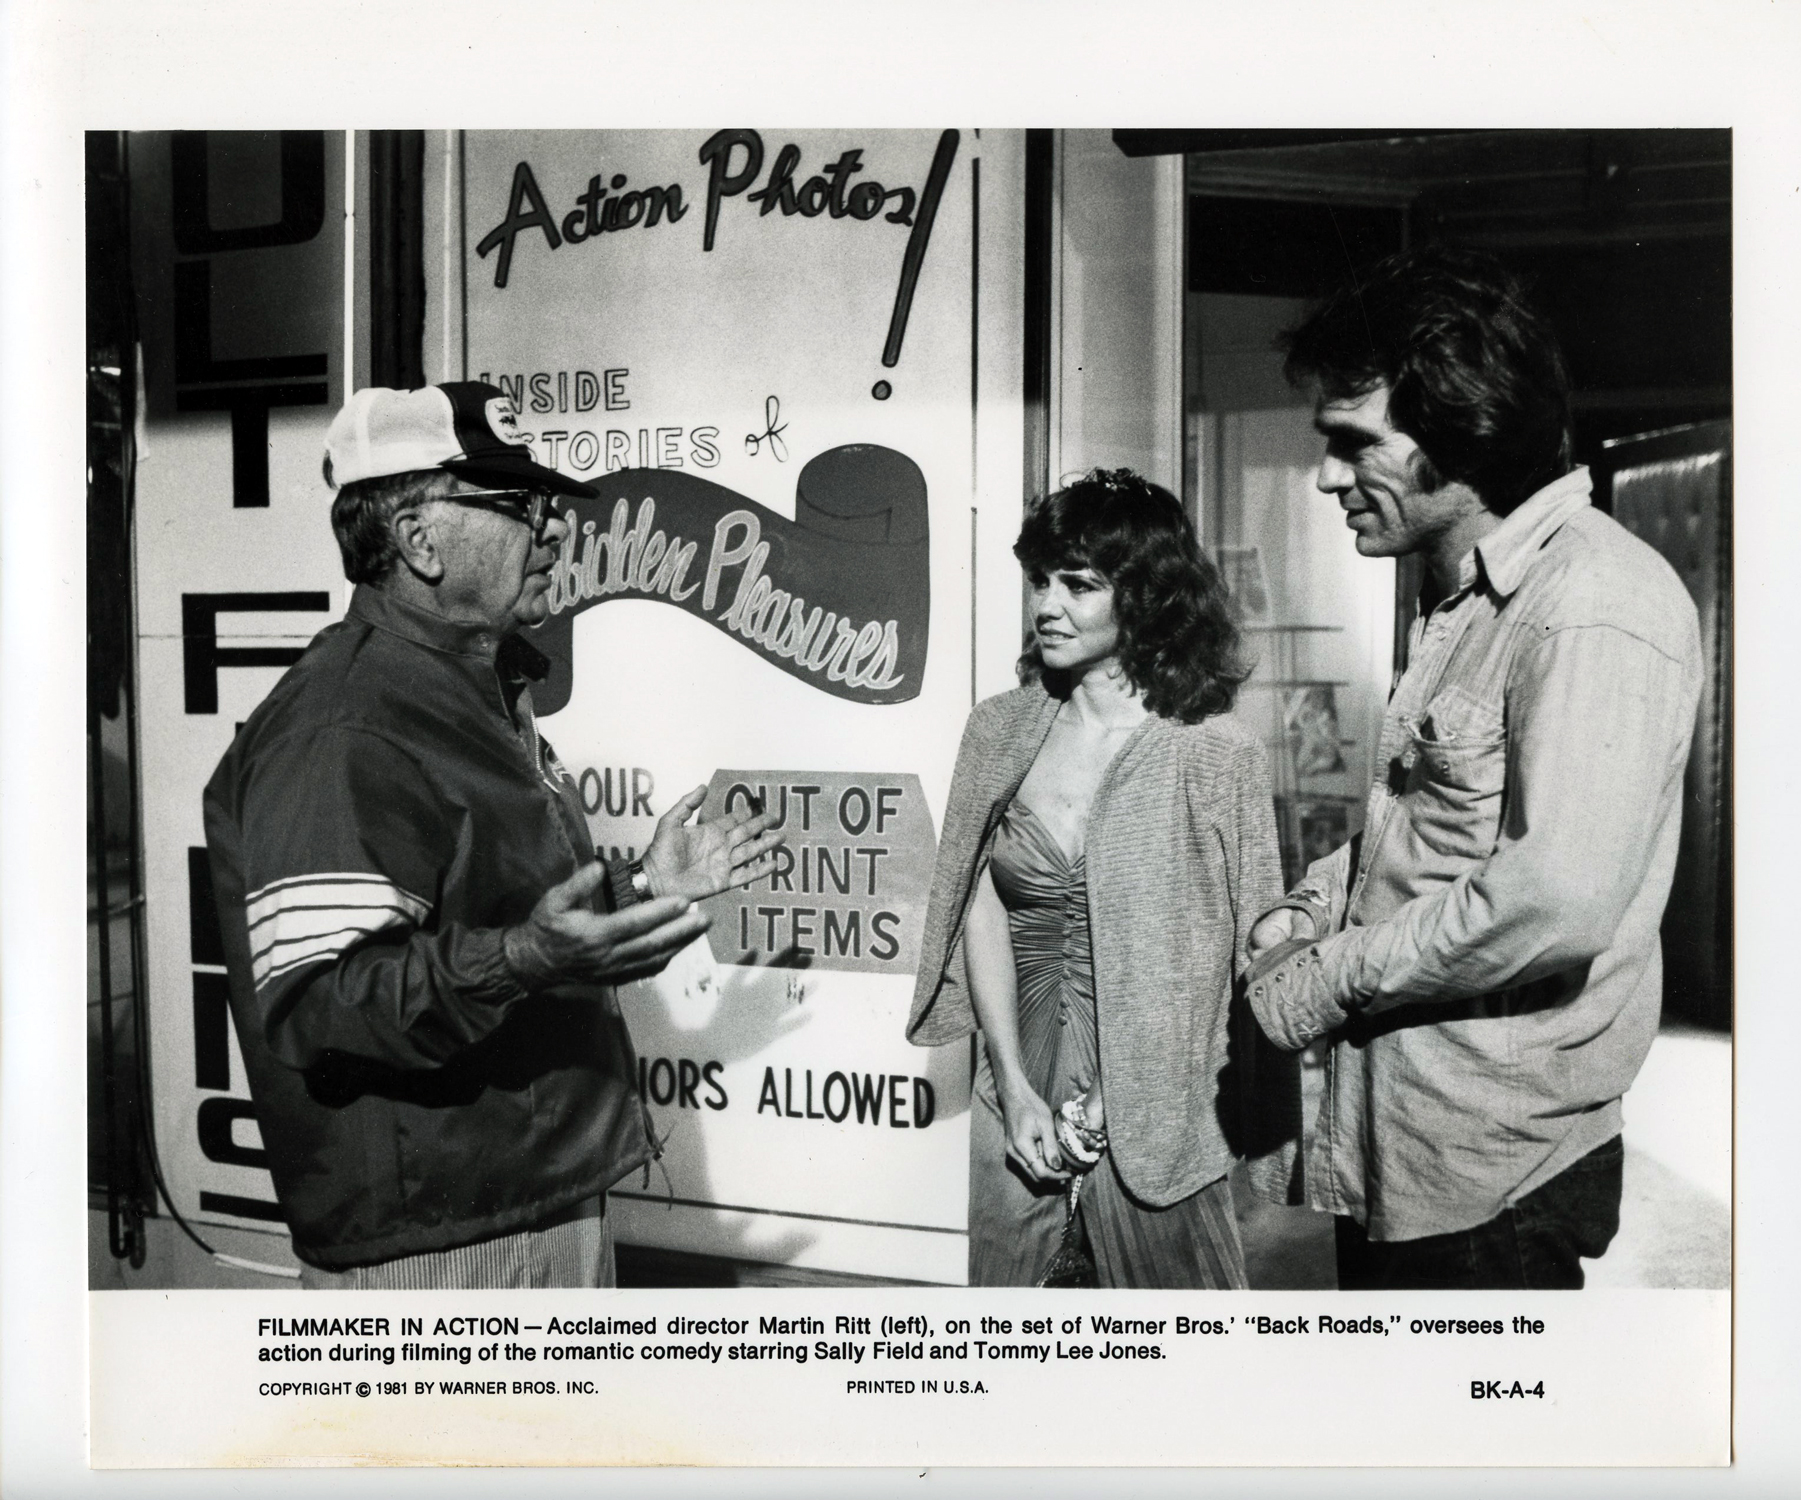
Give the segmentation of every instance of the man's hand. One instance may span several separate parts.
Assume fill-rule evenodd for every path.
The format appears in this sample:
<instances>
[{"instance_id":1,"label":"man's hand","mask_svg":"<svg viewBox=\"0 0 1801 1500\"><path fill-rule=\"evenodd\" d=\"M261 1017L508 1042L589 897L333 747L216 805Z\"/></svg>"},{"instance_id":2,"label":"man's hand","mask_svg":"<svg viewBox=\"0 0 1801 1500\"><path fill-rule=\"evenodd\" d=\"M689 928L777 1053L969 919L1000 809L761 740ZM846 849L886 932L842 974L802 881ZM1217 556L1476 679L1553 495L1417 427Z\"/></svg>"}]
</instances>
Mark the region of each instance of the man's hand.
<instances>
[{"instance_id":1,"label":"man's hand","mask_svg":"<svg viewBox=\"0 0 1801 1500\"><path fill-rule=\"evenodd\" d=\"M609 917L594 913L591 897L606 874L604 865L594 862L543 894L527 921L506 931L503 940L507 964L529 990L565 982L619 984L658 973L673 954L707 929L710 919L680 898L663 898L637 904Z\"/></svg>"},{"instance_id":2,"label":"man's hand","mask_svg":"<svg viewBox=\"0 0 1801 1500\"><path fill-rule=\"evenodd\" d=\"M1254 960L1263 953L1297 937L1309 935L1307 929L1315 925L1303 913L1290 906L1273 910L1254 925L1248 940L1248 956Z\"/></svg>"},{"instance_id":3,"label":"man's hand","mask_svg":"<svg viewBox=\"0 0 1801 1500\"><path fill-rule=\"evenodd\" d=\"M784 835L768 830L773 815L765 811L750 810L718 821L689 826L688 821L703 804L708 789L703 785L686 794L660 819L642 863L653 894L696 901L716 894L733 885L746 885L768 873L771 851L786 841Z\"/></svg>"}]
</instances>

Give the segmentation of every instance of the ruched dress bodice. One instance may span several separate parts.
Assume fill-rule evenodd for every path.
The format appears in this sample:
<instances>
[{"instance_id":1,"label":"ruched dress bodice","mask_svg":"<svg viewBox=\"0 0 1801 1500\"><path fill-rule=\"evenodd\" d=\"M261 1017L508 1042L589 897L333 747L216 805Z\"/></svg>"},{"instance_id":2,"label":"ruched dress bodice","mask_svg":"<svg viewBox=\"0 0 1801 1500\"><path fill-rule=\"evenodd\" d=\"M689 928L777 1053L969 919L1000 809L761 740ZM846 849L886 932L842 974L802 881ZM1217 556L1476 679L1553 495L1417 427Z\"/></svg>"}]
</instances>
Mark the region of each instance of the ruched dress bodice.
<instances>
[{"instance_id":1,"label":"ruched dress bodice","mask_svg":"<svg viewBox=\"0 0 1801 1500\"><path fill-rule=\"evenodd\" d=\"M1025 803L1013 801L996 832L992 856L992 875L997 894L1008 913L1017 980L1017 1009L1022 1065L1034 1088L1053 1110L1072 1095L1086 1092L1098 1074L1098 1038L1092 953L1083 858L1071 861L1044 823Z\"/></svg>"}]
</instances>

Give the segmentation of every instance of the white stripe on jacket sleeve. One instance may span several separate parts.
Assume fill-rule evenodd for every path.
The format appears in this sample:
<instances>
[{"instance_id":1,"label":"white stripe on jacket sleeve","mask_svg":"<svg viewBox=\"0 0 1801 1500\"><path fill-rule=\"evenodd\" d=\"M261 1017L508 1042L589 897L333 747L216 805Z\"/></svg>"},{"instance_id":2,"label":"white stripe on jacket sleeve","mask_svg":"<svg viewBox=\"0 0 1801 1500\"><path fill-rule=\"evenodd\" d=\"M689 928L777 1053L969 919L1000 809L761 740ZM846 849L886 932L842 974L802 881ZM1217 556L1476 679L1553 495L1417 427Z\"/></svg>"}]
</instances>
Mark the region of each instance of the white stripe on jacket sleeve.
<instances>
[{"instance_id":1,"label":"white stripe on jacket sleeve","mask_svg":"<svg viewBox=\"0 0 1801 1500\"><path fill-rule=\"evenodd\" d=\"M250 894L246 906L254 981L259 988L273 978L300 966L330 960L367 935L393 927L416 927L429 915L432 905L382 877L356 872L330 872L273 882Z\"/></svg>"}]
</instances>

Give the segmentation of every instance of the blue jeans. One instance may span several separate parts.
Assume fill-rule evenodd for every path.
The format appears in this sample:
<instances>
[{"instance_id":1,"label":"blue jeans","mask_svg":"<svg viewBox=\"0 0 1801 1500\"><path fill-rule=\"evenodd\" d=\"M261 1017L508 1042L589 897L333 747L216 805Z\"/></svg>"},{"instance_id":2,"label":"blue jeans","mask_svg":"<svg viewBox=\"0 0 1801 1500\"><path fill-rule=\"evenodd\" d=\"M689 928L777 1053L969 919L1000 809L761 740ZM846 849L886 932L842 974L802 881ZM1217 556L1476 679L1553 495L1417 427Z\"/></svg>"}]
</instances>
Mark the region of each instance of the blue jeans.
<instances>
[{"instance_id":1,"label":"blue jeans","mask_svg":"<svg viewBox=\"0 0 1801 1500\"><path fill-rule=\"evenodd\" d=\"M1372 1241L1357 1220L1340 1215L1335 1222L1339 1290L1580 1289L1585 1282L1581 1259L1603 1255L1618 1229L1622 1186L1623 1144L1617 1135L1490 1220L1472 1229L1402 1241Z\"/></svg>"}]
</instances>

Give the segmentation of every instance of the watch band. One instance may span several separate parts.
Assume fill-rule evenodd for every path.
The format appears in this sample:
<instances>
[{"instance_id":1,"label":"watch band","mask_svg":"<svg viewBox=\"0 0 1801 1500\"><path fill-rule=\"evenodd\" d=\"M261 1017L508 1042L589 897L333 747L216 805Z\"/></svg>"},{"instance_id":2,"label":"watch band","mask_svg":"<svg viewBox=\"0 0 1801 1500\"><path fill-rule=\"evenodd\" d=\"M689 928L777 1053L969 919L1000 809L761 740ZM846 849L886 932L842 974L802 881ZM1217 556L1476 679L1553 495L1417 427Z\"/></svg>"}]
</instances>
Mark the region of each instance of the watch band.
<instances>
[{"instance_id":1,"label":"watch band","mask_svg":"<svg viewBox=\"0 0 1801 1500\"><path fill-rule=\"evenodd\" d=\"M1258 915L1258 921L1280 910L1293 910L1308 916L1313 923L1315 940L1329 936L1331 931L1331 907L1329 902L1318 894L1308 890L1300 890L1290 893Z\"/></svg>"},{"instance_id":2,"label":"watch band","mask_svg":"<svg viewBox=\"0 0 1801 1500\"><path fill-rule=\"evenodd\" d=\"M651 899L652 893L650 883L641 859L633 859L628 862L629 879L632 892L638 901L647 901Z\"/></svg>"}]
</instances>

